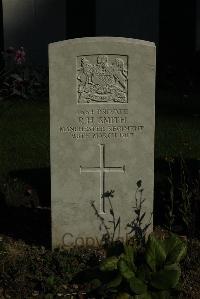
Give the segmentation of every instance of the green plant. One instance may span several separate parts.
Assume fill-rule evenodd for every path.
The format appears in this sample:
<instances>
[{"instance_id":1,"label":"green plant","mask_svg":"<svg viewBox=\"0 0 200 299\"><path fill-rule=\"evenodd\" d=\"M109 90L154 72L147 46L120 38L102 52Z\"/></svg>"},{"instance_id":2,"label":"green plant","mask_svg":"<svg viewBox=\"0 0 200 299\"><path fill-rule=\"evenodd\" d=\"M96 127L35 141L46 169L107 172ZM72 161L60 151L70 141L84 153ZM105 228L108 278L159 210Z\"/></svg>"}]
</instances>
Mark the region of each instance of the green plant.
<instances>
[{"instance_id":1,"label":"green plant","mask_svg":"<svg viewBox=\"0 0 200 299\"><path fill-rule=\"evenodd\" d=\"M129 234L133 234L133 238L136 242L138 246L143 246L145 243L145 239L147 232L148 229L151 224L152 213L151 213L149 221L143 226L143 220L145 219L146 213L147 212L143 212L143 205L146 200L147 199L143 198L143 192L144 190L142 186L142 181L140 180L136 183L137 187L135 194L135 205L133 208L136 217L133 217L133 220L129 223L127 224L127 228L130 228L130 230Z\"/></svg>"},{"instance_id":2,"label":"green plant","mask_svg":"<svg viewBox=\"0 0 200 299\"><path fill-rule=\"evenodd\" d=\"M106 224L106 222L103 216L100 215L96 207L95 206L94 201L91 202L91 206L93 209L95 213L95 214L100 221L100 227L99 225L100 231L103 231L102 239L101 241L104 246L108 248L109 247L115 242L117 233L118 231L118 236L117 236L119 239L120 231L120 217L116 217L111 200L114 196L114 190L110 190L112 191L108 191L103 194L104 200L107 200L109 203L110 208L109 211L112 218L111 220L108 220L108 224ZM111 225L111 227L108 226Z\"/></svg>"},{"instance_id":3,"label":"green plant","mask_svg":"<svg viewBox=\"0 0 200 299\"><path fill-rule=\"evenodd\" d=\"M167 178L169 186L169 192L162 192L162 197L164 204L164 226L170 231L177 231L177 229L183 233L190 234L195 231L194 225L194 221L195 212L193 216L193 214L195 203L197 204L199 197L199 180L193 178L189 173L186 161L183 158L181 154L180 157L176 162L172 159L168 159L169 167L169 174Z\"/></svg>"},{"instance_id":4,"label":"green plant","mask_svg":"<svg viewBox=\"0 0 200 299\"><path fill-rule=\"evenodd\" d=\"M148 241L143 250L131 246L124 245L124 252L118 256L109 257L101 262L99 267L100 273L95 279L95 286L94 288L97 293L105 298L111 298L111 296L116 296L112 298L154 299L177 298L172 296L176 294L181 274L180 265L180 261L186 256L186 244L173 233L169 238L162 240L157 239L154 235L150 235Z\"/></svg>"},{"instance_id":5,"label":"green plant","mask_svg":"<svg viewBox=\"0 0 200 299\"><path fill-rule=\"evenodd\" d=\"M181 194L181 201L179 202L178 209L179 214L181 219L186 229L188 233L190 227L192 223L192 207L193 193L189 185L189 183L186 174L186 164L182 157L181 156L180 163L180 185L179 189Z\"/></svg>"},{"instance_id":6,"label":"green plant","mask_svg":"<svg viewBox=\"0 0 200 299\"><path fill-rule=\"evenodd\" d=\"M111 220L106 221L102 215L101 216L95 206L94 201L91 202L91 206L100 222L100 231L103 231L103 234L101 242L110 252L112 246L114 251L116 250L120 250L121 245L119 241L120 233L120 216L116 217L111 200L114 196L114 190L104 192L104 199L109 202L110 209L109 211L112 218ZM132 239L136 242L138 246L143 246L145 243L145 239L148 229L151 224L152 212L149 220L144 226L143 221L147 213L143 211L143 205L146 200L143 196L143 192L144 190L142 186L142 179L136 182L137 188L135 194L135 205L133 208L135 214L132 221L126 225L126 228L130 228L129 235L133 235L129 238Z\"/></svg>"},{"instance_id":7,"label":"green plant","mask_svg":"<svg viewBox=\"0 0 200 299\"><path fill-rule=\"evenodd\" d=\"M173 189L175 189L173 177L172 171L172 167L171 163L173 163L173 160L169 160L168 163L169 167L169 171L170 173L168 177L167 178L169 185L169 200L164 199L165 204L164 215L166 223L165 226L169 231L171 231L173 230L173 226L175 221L175 214L174 210L175 202L175 194L174 196L175 190Z\"/></svg>"},{"instance_id":8,"label":"green plant","mask_svg":"<svg viewBox=\"0 0 200 299\"><path fill-rule=\"evenodd\" d=\"M0 98L4 99L11 96L19 96L24 99L34 99L38 96L43 96L48 94L48 73L46 68L41 66L34 66L28 62L27 58L27 54L23 47L16 49L10 46L6 51L2 53L3 62L1 66L0 73Z\"/></svg>"}]
</instances>

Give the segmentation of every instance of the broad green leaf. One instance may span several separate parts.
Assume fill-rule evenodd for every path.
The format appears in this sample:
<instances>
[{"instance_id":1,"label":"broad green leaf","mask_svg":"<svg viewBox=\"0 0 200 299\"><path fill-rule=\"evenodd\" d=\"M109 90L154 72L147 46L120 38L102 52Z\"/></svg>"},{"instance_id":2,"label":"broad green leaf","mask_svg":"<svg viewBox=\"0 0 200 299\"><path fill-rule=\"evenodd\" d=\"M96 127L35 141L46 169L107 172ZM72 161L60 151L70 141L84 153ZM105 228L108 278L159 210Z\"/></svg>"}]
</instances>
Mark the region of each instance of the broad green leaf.
<instances>
[{"instance_id":1,"label":"broad green leaf","mask_svg":"<svg viewBox=\"0 0 200 299\"><path fill-rule=\"evenodd\" d=\"M55 277L54 276L50 276L48 277L46 282L48 286L53 286L55 282Z\"/></svg>"},{"instance_id":2,"label":"broad green leaf","mask_svg":"<svg viewBox=\"0 0 200 299\"><path fill-rule=\"evenodd\" d=\"M100 270L104 272L105 271L113 271L117 269L118 259L117 257L113 256L114 257L109 257L102 261L100 265Z\"/></svg>"},{"instance_id":3,"label":"broad green leaf","mask_svg":"<svg viewBox=\"0 0 200 299\"><path fill-rule=\"evenodd\" d=\"M151 275L151 280L150 285L159 290L167 290L173 288L178 284L180 277L180 271L175 269L171 269L167 270L168 269L157 272Z\"/></svg>"},{"instance_id":4,"label":"broad green leaf","mask_svg":"<svg viewBox=\"0 0 200 299\"><path fill-rule=\"evenodd\" d=\"M150 293L145 293L140 295L136 295L135 294L134 299L152 299L152 297Z\"/></svg>"},{"instance_id":5,"label":"broad green leaf","mask_svg":"<svg viewBox=\"0 0 200 299\"><path fill-rule=\"evenodd\" d=\"M164 263L166 258L166 254L161 241L156 238L152 235L150 235L148 240L147 243L145 258L147 263L153 272L156 272L157 269L161 268Z\"/></svg>"},{"instance_id":6,"label":"broad green leaf","mask_svg":"<svg viewBox=\"0 0 200 299\"><path fill-rule=\"evenodd\" d=\"M123 259L121 257L118 263L118 268L121 274L125 279L129 281L129 280L136 275L134 273L127 264L127 262Z\"/></svg>"},{"instance_id":7,"label":"broad green leaf","mask_svg":"<svg viewBox=\"0 0 200 299\"><path fill-rule=\"evenodd\" d=\"M120 275L116 275L118 276L111 281L105 285L107 289L114 288L118 287L121 283L122 281L122 276Z\"/></svg>"},{"instance_id":8,"label":"broad green leaf","mask_svg":"<svg viewBox=\"0 0 200 299\"><path fill-rule=\"evenodd\" d=\"M166 263L169 264L179 263L186 255L187 251L187 247L186 242L182 241L179 237L173 234L171 234L171 236L163 241L165 249L167 254Z\"/></svg>"},{"instance_id":9,"label":"broad green leaf","mask_svg":"<svg viewBox=\"0 0 200 299\"><path fill-rule=\"evenodd\" d=\"M164 266L164 270L173 270L178 271L181 275L181 269L179 264L172 264L170 265L166 265Z\"/></svg>"},{"instance_id":10,"label":"broad green leaf","mask_svg":"<svg viewBox=\"0 0 200 299\"><path fill-rule=\"evenodd\" d=\"M147 292L147 287L145 283L136 277L132 277L129 281L129 285L132 292L136 294L143 294Z\"/></svg>"},{"instance_id":11,"label":"broad green leaf","mask_svg":"<svg viewBox=\"0 0 200 299\"><path fill-rule=\"evenodd\" d=\"M102 285L102 283L99 279L95 278L97 279L93 279L90 283L90 286L92 290L94 290L98 288Z\"/></svg>"},{"instance_id":12,"label":"broad green leaf","mask_svg":"<svg viewBox=\"0 0 200 299\"><path fill-rule=\"evenodd\" d=\"M136 274L136 278L137 276L140 280L145 281L145 280L148 281L150 280L151 271L149 267L147 266L149 265L143 264L145 265L140 265L140 266L137 271Z\"/></svg>"},{"instance_id":13,"label":"broad green leaf","mask_svg":"<svg viewBox=\"0 0 200 299\"><path fill-rule=\"evenodd\" d=\"M117 294L116 299L130 299L130 295L128 293L122 292L124 293L120 292L122 293Z\"/></svg>"},{"instance_id":14,"label":"broad green leaf","mask_svg":"<svg viewBox=\"0 0 200 299\"><path fill-rule=\"evenodd\" d=\"M124 245L124 251L125 253L124 258L126 261L129 267L135 272L137 270L135 265L134 262L134 247L129 245Z\"/></svg>"},{"instance_id":15,"label":"broad green leaf","mask_svg":"<svg viewBox=\"0 0 200 299\"><path fill-rule=\"evenodd\" d=\"M160 292L155 292L151 293L151 298L154 299L171 299L170 292L168 291L160 291L162 292L158 291Z\"/></svg>"}]
</instances>

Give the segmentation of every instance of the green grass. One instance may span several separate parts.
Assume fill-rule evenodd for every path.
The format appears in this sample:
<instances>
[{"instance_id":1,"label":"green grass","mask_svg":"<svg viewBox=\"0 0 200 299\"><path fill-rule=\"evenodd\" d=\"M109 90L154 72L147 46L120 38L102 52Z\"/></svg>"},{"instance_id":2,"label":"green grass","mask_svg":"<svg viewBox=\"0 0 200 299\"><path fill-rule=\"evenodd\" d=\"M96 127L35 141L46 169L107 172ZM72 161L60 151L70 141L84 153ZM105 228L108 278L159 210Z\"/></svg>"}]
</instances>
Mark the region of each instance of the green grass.
<instances>
[{"instance_id":1,"label":"green grass","mask_svg":"<svg viewBox=\"0 0 200 299\"><path fill-rule=\"evenodd\" d=\"M16 100L0 102L0 179L11 171L16 170L49 167L49 107L48 102L30 101L22 101L15 99ZM182 153L184 158L193 159L200 159L200 136L199 132L200 124L200 117L169 115L157 113L155 141L155 158L176 157Z\"/></svg>"},{"instance_id":2,"label":"green grass","mask_svg":"<svg viewBox=\"0 0 200 299\"><path fill-rule=\"evenodd\" d=\"M11 101L0 102L0 178L11 171L25 169L49 167L49 107L47 102L20 101L16 99Z\"/></svg>"},{"instance_id":3,"label":"green grass","mask_svg":"<svg viewBox=\"0 0 200 299\"><path fill-rule=\"evenodd\" d=\"M200 125L200 117L196 116L173 115L159 114L156 119L155 142L155 158L176 157L180 157L181 154L184 159L193 159L200 160L200 135L199 131Z\"/></svg>"}]
</instances>

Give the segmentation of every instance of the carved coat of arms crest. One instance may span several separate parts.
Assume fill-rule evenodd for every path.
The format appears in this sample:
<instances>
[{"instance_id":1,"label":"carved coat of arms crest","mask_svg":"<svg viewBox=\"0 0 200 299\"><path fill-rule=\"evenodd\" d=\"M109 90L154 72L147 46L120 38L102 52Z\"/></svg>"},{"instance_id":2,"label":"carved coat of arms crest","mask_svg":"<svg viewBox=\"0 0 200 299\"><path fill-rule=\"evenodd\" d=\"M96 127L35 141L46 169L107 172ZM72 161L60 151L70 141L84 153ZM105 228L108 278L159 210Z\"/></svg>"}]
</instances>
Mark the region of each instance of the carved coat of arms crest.
<instances>
[{"instance_id":1,"label":"carved coat of arms crest","mask_svg":"<svg viewBox=\"0 0 200 299\"><path fill-rule=\"evenodd\" d=\"M96 55L95 58L92 56L84 56L78 57L77 82L78 103L128 103L127 92L128 79L127 60L127 56L107 55Z\"/></svg>"}]
</instances>

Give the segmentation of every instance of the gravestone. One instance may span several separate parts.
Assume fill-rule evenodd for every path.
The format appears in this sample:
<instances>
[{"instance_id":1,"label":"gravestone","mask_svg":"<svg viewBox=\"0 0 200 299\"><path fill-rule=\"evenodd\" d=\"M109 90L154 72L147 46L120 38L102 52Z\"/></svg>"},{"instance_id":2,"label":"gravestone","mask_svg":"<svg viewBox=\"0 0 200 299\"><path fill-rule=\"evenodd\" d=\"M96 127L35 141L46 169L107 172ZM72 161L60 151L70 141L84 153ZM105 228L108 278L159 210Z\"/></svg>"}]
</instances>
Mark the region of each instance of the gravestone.
<instances>
[{"instance_id":1,"label":"gravestone","mask_svg":"<svg viewBox=\"0 0 200 299\"><path fill-rule=\"evenodd\" d=\"M149 223L148 233L152 230L153 192L154 170L154 130L155 122L154 118L155 90L155 47L153 43L127 38L100 37L82 38L54 43L49 45L50 88L51 156L52 212L52 239L53 247L61 245L67 246L82 245L98 245L106 231L104 224L108 227L108 232L112 234L112 222L114 217L115 224L119 223L115 237L125 241L131 229L127 227L136 216L133 207L137 206L137 209L142 201L141 217L145 213L142 223L142 227Z\"/></svg>"}]
</instances>

